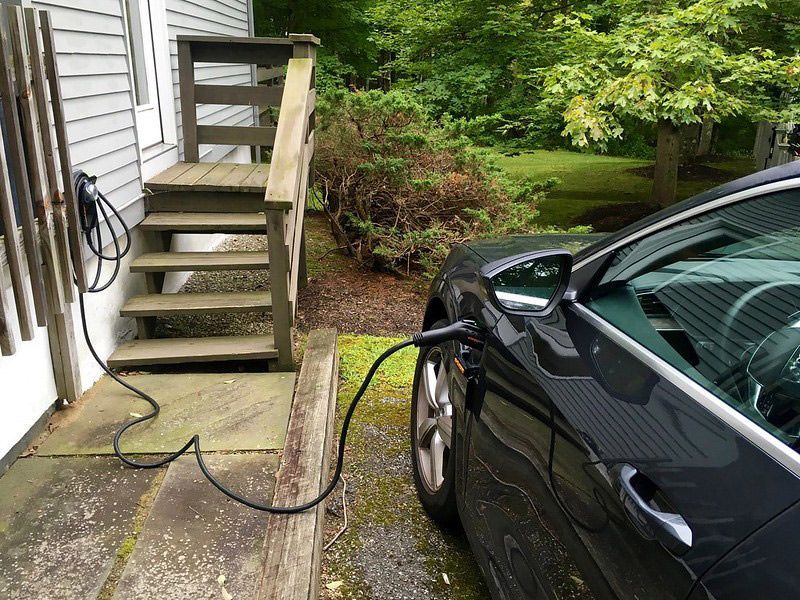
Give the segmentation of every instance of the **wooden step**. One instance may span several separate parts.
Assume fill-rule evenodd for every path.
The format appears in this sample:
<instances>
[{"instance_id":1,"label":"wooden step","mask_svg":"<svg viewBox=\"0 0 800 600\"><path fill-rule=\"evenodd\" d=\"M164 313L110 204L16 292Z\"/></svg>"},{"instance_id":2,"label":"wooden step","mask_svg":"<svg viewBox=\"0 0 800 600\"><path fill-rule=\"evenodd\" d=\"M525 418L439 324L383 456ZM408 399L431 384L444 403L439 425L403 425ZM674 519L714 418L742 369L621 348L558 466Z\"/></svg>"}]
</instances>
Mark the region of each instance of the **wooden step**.
<instances>
[{"instance_id":1,"label":"wooden step","mask_svg":"<svg viewBox=\"0 0 800 600\"><path fill-rule=\"evenodd\" d=\"M236 163L191 163L179 162L149 180L145 184L145 188L153 192L172 191L213 192L240 192L264 194L266 189L270 166L266 164Z\"/></svg>"},{"instance_id":2,"label":"wooden step","mask_svg":"<svg viewBox=\"0 0 800 600\"><path fill-rule=\"evenodd\" d=\"M164 213L151 213L147 215L140 225L141 229L148 231L164 231L206 233L243 233L266 234L266 216L262 213L216 213L166 212Z\"/></svg>"},{"instance_id":3,"label":"wooden step","mask_svg":"<svg viewBox=\"0 0 800 600\"><path fill-rule=\"evenodd\" d=\"M192 314L239 313L254 312L271 312L271 294L266 291L251 292L150 294L135 296L129 299L121 309L120 314L125 317L151 317Z\"/></svg>"},{"instance_id":4,"label":"wooden step","mask_svg":"<svg viewBox=\"0 0 800 600\"><path fill-rule=\"evenodd\" d=\"M254 270L264 270L269 268L268 252L246 251L238 251L236 252L169 252L144 254L134 260L130 268L130 272L164 272L199 271Z\"/></svg>"},{"instance_id":5,"label":"wooden step","mask_svg":"<svg viewBox=\"0 0 800 600\"><path fill-rule=\"evenodd\" d=\"M273 335L252 335L244 336L168 339L134 340L121 345L108 360L108 365L112 368L160 364L172 364L240 360L260 360L277 358L278 353L274 346Z\"/></svg>"}]
</instances>

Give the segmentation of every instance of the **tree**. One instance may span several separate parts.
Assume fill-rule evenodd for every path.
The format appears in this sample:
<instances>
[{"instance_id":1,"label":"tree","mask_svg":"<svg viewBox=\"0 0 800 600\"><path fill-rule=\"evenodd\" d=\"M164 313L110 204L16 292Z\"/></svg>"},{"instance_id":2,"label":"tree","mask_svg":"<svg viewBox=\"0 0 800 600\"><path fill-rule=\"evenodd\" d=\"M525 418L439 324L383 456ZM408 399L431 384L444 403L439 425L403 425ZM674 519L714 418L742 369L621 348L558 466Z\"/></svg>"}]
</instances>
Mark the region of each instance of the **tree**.
<instances>
[{"instance_id":1,"label":"tree","mask_svg":"<svg viewBox=\"0 0 800 600\"><path fill-rule=\"evenodd\" d=\"M367 75L375 69L376 61L375 45L371 40L371 27L366 17L367 9L373 0L253 0L255 33L259 36L283 36L289 33L312 33L322 40L319 59L319 68L361 75Z\"/></svg>"},{"instance_id":2,"label":"tree","mask_svg":"<svg viewBox=\"0 0 800 600\"><path fill-rule=\"evenodd\" d=\"M758 119L777 120L792 111L785 91L797 86L800 69L800 58L788 48L742 47L742 41L749 38L743 34L754 15L769 18L767 3L762 0L608 0L599 19L585 13L574 13L559 18L551 33L561 43L562 59L556 64L539 71L548 101L562 108L565 125L563 132L577 147L602 146L609 140L624 135L624 123L633 120L651 123L657 128L656 164L651 200L662 206L674 203L680 155L680 129L685 126L740 115ZM752 32L747 32L751 39L758 37Z\"/></svg>"},{"instance_id":3,"label":"tree","mask_svg":"<svg viewBox=\"0 0 800 600\"><path fill-rule=\"evenodd\" d=\"M549 110L543 115L536 112L541 106L539 88L521 75L531 69L551 64L558 49L545 35L558 14L589 4L589 0L403 0L376 0L370 13L375 31L374 40L392 59L383 66L397 86L413 89L432 114L438 117L444 114L466 119L477 119L489 129L505 131L509 137L542 137L539 129L552 128L558 138L558 115Z\"/></svg>"}]
</instances>

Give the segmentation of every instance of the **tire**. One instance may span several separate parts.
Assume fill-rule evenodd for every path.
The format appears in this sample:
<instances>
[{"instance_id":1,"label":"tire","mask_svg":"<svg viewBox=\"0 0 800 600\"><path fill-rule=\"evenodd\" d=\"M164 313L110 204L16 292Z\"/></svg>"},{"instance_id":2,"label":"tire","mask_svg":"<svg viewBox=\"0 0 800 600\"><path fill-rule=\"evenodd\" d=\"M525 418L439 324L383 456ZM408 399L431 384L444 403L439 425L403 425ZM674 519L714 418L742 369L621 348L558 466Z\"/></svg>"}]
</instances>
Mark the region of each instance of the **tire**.
<instances>
[{"instance_id":1,"label":"tire","mask_svg":"<svg viewBox=\"0 0 800 600\"><path fill-rule=\"evenodd\" d=\"M412 472L417 493L421 503L428 514L441 525L456 529L459 525L455 487L455 454L444 442L440 433L441 428L430 423L437 415L441 418L445 417L449 407L438 404L439 410L435 410L428 400L433 394L424 394L422 386L431 383L431 376L435 371L437 378L442 369L447 369L448 344L420 349L416 367L412 394L410 426ZM446 376L437 389L441 390L439 398L449 395ZM445 319L435 322L431 329L442 328L450 323ZM455 430L456 419L451 417L451 439L456 440ZM431 370L431 365L438 361L440 368ZM442 460L438 459L440 449ZM452 416L452 404L449 411Z\"/></svg>"}]
</instances>

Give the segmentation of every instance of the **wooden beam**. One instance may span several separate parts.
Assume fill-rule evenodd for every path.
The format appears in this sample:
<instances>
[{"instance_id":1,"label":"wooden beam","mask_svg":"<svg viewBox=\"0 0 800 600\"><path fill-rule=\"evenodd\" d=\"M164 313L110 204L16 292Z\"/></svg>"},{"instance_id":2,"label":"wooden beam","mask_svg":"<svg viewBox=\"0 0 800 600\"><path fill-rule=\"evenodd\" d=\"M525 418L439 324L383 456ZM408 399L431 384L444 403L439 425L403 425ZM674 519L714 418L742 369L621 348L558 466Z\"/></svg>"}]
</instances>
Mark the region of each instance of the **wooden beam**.
<instances>
[{"instance_id":1,"label":"wooden beam","mask_svg":"<svg viewBox=\"0 0 800 600\"><path fill-rule=\"evenodd\" d=\"M68 234L74 272L79 292L86 292L88 288L83 252L83 248L77 203L73 186L72 176L73 170L69 150L69 143L66 133L66 127L55 48L54 35L49 13L41 10L40 15L44 54L44 59L56 132L56 140L58 145L63 192L63 199L65 203L68 225Z\"/></svg>"},{"instance_id":2,"label":"wooden beam","mask_svg":"<svg viewBox=\"0 0 800 600\"><path fill-rule=\"evenodd\" d=\"M196 101L194 95L195 87L194 64L193 48L190 42L182 40L179 35L178 44L178 59L179 81L182 126L184 147L184 162L199 162L199 153L197 133Z\"/></svg>"},{"instance_id":3,"label":"wooden beam","mask_svg":"<svg viewBox=\"0 0 800 600\"><path fill-rule=\"evenodd\" d=\"M273 146L276 136L276 127L248 126L225 126L197 125L197 139L199 144L220 144Z\"/></svg>"},{"instance_id":4,"label":"wooden beam","mask_svg":"<svg viewBox=\"0 0 800 600\"><path fill-rule=\"evenodd\" d=\"M273 312L273 330L275 345L279 352L278 367L282 370L290 370L294 369L293 351L294 347L292 332L292 312L290 308L289 284L290 256L290 248L286 245L284 217L286 213L282 210L266 210L266 227L268 250L270 258L270 285L272 294Z\"/></svg>"},{"instance_id":5,"label":"wooden beam","mask_svg":"<svg viewBox=\"0 0 800 600\"><path fill-rule=\"evenodd\" d=\"M26 39L21 10L13 6L7 6L6 10L16 73L16 94L19 100L23 138L23 158L27 168L27 177L30 185L39 238L38 248L41 252L43 276L42 284L48 288L45 295L49 313L63 313L65 303L63 286L60 274L60 261L55 235L51 201L48 187L44 178L46 170L40 132L36 103L31 85L32 75L25 40Z\"/></svg>"},{"instance_id":6,"label":"wooden beam","mask_svg":"<svg viewBox=\"0 0 800 600\"><path fill-rule=\"evenodd\" d=\"M17 203L23 234L23 240L30 276L30 283L37 325L43 328L47 323L47 301L44 285L44 278L40 248L36 241L36 225L30 186L27 169L22 129L17 103L17 97L14 81L13 65L9 60L14 54L7 30L0 32L0 95L6 127L6 150L14 180Z\"/></svg>"},{"instance_id":7,"label":"wooden beam","mask_svg":"<svg viewBox=\"0 0 800 600\"><path fill-rule=\"evenodd\" d=\"M283 91L283 86L246 86L212 85L197 84L195 88L195 103L261 106L279 106Z\"/></svg>"},{"instance_id":8,"label":"wooden beam","mask_svg":"<svg viewBox=\"0 0 800 600\"><path fill-rule=\"evenodd\" d=\"M0 214L3 224L4 242L9 269L21 339L25 341L32 340L34 336L34 324L24 281L22 252L20 249L21 241L16 222L16 217L6 161L4 142L0 135Z\"/></svg>"},{"instance_id":9,"label":"wooden beam","mask_svg":"<svg viewBox=\"0 0 800 600\"><path fill-rule=\"evenodd\" d=\"M276 480L273 502L278 506L296 505L313 499L327 485L331 442L334 434L334 419L338 378L338 355L335 329L313 330L309 336L290 416L284 451ZM270 514L265 537L261 577L256 597L260 600L316 600L319 596L319 583L323 542L325 503L304 513L293 515Z\"/></svg>"},{"instance_id":10,"label":"wooden beam","mask_svg":"<svg viewBox=\"0 0 800 600\"><path fill-rule=\"evenodd\" d=\"M16 344L11 327L11 314L6 305L5 296L5 286L6 288L3 265L0 261L0 355L5 356L13 355L16 351Z\"/></svg>"},{"instance_id":11,"label":"wooden beam","mask_svg":"<svg viewBox=\"0 0 800 600\"><path fill-rule=\"evenodd\" d=\"M75 300L74 287L70 256L66 214L62 196L59 192L58 179L50 121L49 105L45 83L45 73L39 33L38 11L29 7L24 10L31 69L33 92L36 104L47 185L47 195L52 206L52 216L54 225L55 241L58 251L60 274L64 302L71 303Z\"/></svg>"},{"instance_id":12,"label":"wooden beam","mask_svg":"<svg viewBox=\"0 0 800 600\"><path fill-rule=\"evenodd\" d=\"M195 62L222 63L255 64L275 65L284 64L293 56L292 46L284 44L269 44L253 43L245 41L234 42L226 41L232 38L226 38L225 42L202 40L204 41L191 41L192 51Z\"/></svg>"}]
</instances>

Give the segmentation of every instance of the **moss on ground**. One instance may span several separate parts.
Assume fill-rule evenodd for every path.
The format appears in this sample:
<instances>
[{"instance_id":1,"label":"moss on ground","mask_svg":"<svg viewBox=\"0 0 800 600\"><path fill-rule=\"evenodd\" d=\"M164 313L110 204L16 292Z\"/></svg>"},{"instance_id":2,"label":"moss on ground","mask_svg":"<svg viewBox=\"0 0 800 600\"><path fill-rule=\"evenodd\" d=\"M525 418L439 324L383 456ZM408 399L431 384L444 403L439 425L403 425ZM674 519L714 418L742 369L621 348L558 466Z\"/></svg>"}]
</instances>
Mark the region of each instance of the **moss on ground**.
<instances>
[{"instance_id":1,"label":"moss on ground","mask_svg":"<svg viewBox=\"0 0 800 600\"><path fill-rule=\"evenodd\" d=\"M387 597L386 591L376 593L376 587L387 585L369 575L370 560L380 561L379 569L388 577L401 577L403 568L414 568L400 556L370 556L369 538L378 531L407 537L397 546L402 552L403 546L415 548L423 572L413 575L418 595L404 594L408 598L474 599L486 598L488 594L465 539L444 532L428 518L417 499L410 470L408 425L411 393L416 357L415 349L405 349L387 360L377 374L355 413L349 436L345 472L348 483L349 526L346 532L324 556L323 592L330 598L366 598ZM343 335L339 337L340 365L338 411L340 420L367 371L379 354L400 339L368 336ZM329 517L329 534L340 526L340 520ZM335 591L327 590L325 583L343 582ZM443 572L448 576L449 584L444 581Z\"/></svg>"},{"instance_id":2,"label":"moss on ground","mask_svg":"<svg viewBox=\"0 0 800 600\"><path fill-rule=\"evenodd\" d=\"M135 548L136 542L144 526L145 522L166 474L167 467L159 468L148 489L137 502L135 515L132 524L132 532L121 543L117 550L112 567L101 590L97 596L97 600L110 600L114 595L118 583L124 571L126 565ZM134 460L137 457L131 456Z\"/></svg>"},{"instance_id":3,"label":"moss on ground","mask_svg":"<svg viewBox=\"0 0 800 600\"><path fill-rule=\"evenodd\" d=\"M329 224L325 214L320 211L308 211L304 221L306 236L307 273L309 277L315 277L319 275L339 272L354 269L354 262L340 250L334 246Z\"/></svg>"}]
</instances>

